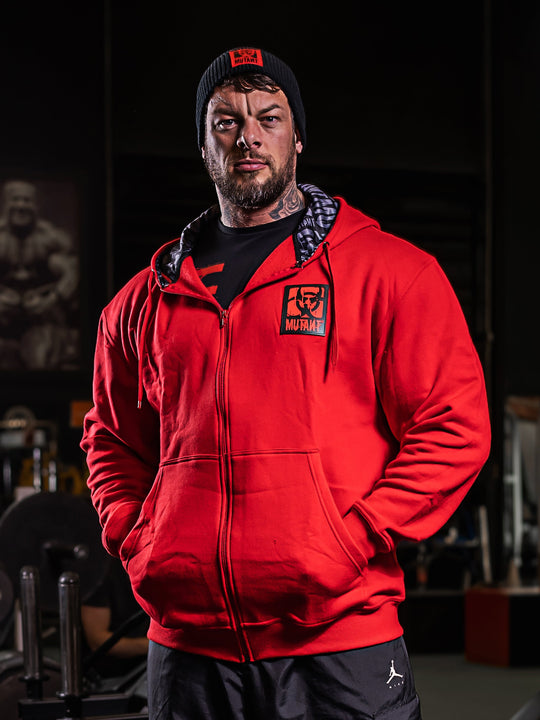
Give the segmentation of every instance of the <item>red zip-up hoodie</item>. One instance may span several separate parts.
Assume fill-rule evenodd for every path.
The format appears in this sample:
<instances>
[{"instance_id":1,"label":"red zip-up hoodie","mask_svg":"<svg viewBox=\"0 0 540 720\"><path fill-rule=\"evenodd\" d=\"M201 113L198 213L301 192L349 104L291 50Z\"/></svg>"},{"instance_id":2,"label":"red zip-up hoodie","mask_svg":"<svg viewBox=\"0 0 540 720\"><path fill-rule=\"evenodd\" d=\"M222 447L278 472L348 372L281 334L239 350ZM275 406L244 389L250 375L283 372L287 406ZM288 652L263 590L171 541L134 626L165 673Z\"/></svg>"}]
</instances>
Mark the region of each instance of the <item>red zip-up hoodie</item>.
<instances>
[{"instance_id":1,"label":"red zip-up hoodie","mask_svg":"<svg viewBox=\"0 0 540 720\"><path fill-rule=\"evenodd\" d=\"M331 199L313 186L301 186L311 203L298 231L274 250L225 311L199 279L189 252L205 215L154 256L151 269L142 271L121 290L102 313L95 357L94 406L86 417L83 443L90 472L88 483L102 525L104 546L125 563L138 601L151 617L149 639L170 647L234 661L345 650L384 642L402 634L396 611L404 596L403 576L395 555L400 539L419 540L433 535L456 510L488 457L490 437L487 402L481 367L455 294L435 259L406 241L381 231L377 223L340 199Z\"/></svg>"}]
</instances>

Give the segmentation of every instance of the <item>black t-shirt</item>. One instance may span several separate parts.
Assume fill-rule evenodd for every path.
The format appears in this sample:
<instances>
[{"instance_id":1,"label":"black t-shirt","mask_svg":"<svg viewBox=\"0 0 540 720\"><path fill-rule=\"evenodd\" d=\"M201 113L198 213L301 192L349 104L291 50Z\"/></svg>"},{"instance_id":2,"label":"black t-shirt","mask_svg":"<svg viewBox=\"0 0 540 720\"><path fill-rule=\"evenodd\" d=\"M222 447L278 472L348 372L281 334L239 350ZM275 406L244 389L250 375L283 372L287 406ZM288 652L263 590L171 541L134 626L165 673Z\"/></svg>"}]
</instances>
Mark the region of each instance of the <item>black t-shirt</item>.
<instances>
[{"instance_id":1,"label":"black t-shirt","mask_svg":"<svg viewBox=\"0 0 540 720\"><path fill-rule=\"evenodd\" d=\"M226 227L219 218L209 223L198 238L192 253L195 266L203 282L223 308L227 308L232 300L243 290L251 277L264 260L282 241L293 233L300 222L303 210L276 221L257 226L245 228L234 228Z\"/></svg>"}]
</instances>

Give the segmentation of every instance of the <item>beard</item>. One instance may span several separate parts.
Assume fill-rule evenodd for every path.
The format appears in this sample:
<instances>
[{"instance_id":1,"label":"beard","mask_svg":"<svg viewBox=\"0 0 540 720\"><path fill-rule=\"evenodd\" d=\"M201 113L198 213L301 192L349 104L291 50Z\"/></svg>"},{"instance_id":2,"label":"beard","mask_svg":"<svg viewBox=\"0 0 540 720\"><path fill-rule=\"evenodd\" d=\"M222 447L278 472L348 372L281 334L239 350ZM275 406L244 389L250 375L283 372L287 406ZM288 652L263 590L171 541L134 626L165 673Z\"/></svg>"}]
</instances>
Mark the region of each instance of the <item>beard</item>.
<instances>
[{"instance_id":1,"label":"beard","mask_svg":"<svg viewBox=\"0 0 540 720\"><path fill-rule=\"evenodd\" d=\"M290 183L294 180L296 168L296 148L293 142L284 165L280 168L276 168L274 161L270 158L250 152L248 157L264 161L270 171L270 176L263 184L257 180L257 172L236 178L233 172L228 172L227 167L219 164L215 157L207 152L203 162L209 175L224 199L241 209L256 209L269 206L279 198Z\"/></svg>"}]
</instances>

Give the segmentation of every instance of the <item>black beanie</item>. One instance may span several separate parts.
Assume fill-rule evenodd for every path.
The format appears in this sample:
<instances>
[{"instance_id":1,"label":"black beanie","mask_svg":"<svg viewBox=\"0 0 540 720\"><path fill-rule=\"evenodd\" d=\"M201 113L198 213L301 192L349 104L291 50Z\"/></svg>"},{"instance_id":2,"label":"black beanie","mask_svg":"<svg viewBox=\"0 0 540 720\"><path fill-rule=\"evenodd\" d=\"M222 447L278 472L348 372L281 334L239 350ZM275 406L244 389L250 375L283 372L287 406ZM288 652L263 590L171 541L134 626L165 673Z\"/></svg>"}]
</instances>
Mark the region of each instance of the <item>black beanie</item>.
<instances>
[{"instance_id":1,"label":"black beanie","mask_svg":"<svg viewBox=\"0 0 540 720\"><path fill-rule=\"evenodd\" d=\"M206 107L215 87L219 85L227 78L246 73L260 73L268 76L278 85L287 97L302 144L306 145L305 113L296 77L288 65L272 54L261 49L241 47L224 52L211 63L202 76L197 89L196 106L196 115L197 137L199 149L204 143L204 126L206 114Z\"/></svg>"}]
</instances>

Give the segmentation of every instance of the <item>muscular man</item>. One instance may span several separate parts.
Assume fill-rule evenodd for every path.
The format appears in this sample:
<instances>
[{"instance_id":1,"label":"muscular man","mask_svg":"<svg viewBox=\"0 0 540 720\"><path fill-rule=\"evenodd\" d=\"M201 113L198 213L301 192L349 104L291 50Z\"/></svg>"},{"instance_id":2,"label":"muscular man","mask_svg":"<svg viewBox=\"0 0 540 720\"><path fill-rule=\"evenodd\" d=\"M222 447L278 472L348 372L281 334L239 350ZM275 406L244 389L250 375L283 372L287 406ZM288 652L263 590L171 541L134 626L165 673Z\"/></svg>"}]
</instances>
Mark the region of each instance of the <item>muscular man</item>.
<instances>
[{"instance_id":1,"label":"muscular man","mask_svg":"<svg viewBox=\"0 0 540 720\"><path fill-rule=\"evenodd\" d=\"M48 369L61 367L72 359L75 331L68 327L68 316L75 306L79 279L78 264L71 239L66 232L38 216L36 187L28 182L14 180L6 183L3 189L3 211L0 220L0 325L2 331L0 367L4 369Z\"/></svg>"},{"instance_id":2,"label":"muscular man","mask_svg":"<svg viewBox=\"0 0 540 720\"><path fill-rule=\"evenodd\" d=\"M151 617L148 671L149 708L151 720L350 720L361 718L419 720L420 710L397 611L404 596L403 574L395 557L398 542L431 537L454 513L483 466L489 451L489 418L481 367L455 294L434 257L383 231L375 220L313 185L296 183L296 162L306 143L305 113L295 75L279 58L259 48L245 47L223 52L205 71L198 86L196 108L197 141L219 201L155 254L149 267L133 278L103 311L96 348L94 406L86 418L83 447L87 452L91 495L102 522L105 547L125 563L138 601ZM342 139L348 128L332 126L334 118L320 86L316 111L326 113L329 132ZM357 132L358 117L353 116L348 130Z\"/></svg>"}]
</instances>

